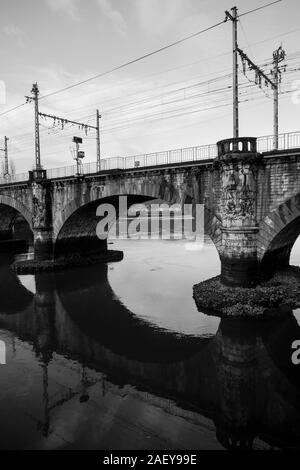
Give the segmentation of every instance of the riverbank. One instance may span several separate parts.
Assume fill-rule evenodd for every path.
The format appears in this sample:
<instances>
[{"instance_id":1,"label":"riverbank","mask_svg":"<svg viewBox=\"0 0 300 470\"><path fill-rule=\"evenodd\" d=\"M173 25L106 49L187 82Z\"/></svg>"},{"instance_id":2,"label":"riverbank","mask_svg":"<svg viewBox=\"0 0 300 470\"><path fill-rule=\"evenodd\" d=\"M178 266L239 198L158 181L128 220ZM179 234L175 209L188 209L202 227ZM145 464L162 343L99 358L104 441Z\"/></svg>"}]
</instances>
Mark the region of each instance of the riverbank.
<instances>
[{"instance_id":1,"label":"riverbank","mask_svg":"<svg viewBox=\"0 0 300 470\"><path fill-rule=\"evenodd\" d=\"M78 254L71 256L58 258L54 260L37 260L33 259L15 261L11 266L12 270L19 274L32 274L38 272L56 271L81 266L85 266L103 263L121 261L123 258L123 252L116 250L108 250L99 254L93 254L89 256L81 256Z\"/></svg>"},{"instance_id":2,"label":"riverbank","mask_svg":"<svg viewBox=\"0 0 300 470\"><path fill-rule=\"evenodd\" d=\"M254 288L250 288L228 287L221 284L219 276L213 278L193 286L193 296L197 306L198 310L208 315L223 317L252 318L277 318L285 315L293 309L300 307L300 268L295 266L291 266L284 270L279 272L271 279Z\"/></svg>"}]
</instances>

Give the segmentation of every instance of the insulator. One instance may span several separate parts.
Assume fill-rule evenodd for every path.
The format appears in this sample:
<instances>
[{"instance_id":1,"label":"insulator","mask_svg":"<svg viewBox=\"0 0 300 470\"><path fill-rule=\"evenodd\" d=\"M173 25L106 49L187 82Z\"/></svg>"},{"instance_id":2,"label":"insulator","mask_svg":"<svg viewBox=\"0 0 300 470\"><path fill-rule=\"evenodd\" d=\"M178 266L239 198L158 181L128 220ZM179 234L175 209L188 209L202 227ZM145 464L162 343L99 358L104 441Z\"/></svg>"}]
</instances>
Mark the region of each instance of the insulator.
<instances>
[{"instance_id":1,"label":"insulator","mask_svg":"<svg viewBox=\"0 0 300 470\"><path fill-rule=\"evenodd\" d=\"M242 63L243 73L246 74L246 63L244 58L242 58Z\"/></svg>"}]
</instances>

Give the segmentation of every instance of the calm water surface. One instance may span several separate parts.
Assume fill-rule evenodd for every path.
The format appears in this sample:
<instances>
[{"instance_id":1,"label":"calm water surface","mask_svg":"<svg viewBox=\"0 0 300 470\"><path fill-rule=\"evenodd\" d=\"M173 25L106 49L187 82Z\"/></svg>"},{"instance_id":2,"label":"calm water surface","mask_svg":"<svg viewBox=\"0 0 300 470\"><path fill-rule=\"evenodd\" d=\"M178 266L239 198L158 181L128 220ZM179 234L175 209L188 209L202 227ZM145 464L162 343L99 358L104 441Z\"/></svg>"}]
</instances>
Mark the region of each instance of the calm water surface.
<instances>
[{"instance_id":1,"label":"calm water surface","mask_svg":"<svg viewBox=\"0 0 300 470\"><path fill-rule=\"evenodd\" d=\"M13 258L2 258L0 269L0 339L6 343L6 365L0 365L0 448L6 449L218 449L241 447L259 448L300 448L300 367L291 363L291 343L300 337L300 313L295 312L282 321L260 323L223 320L198 313L192 297L192 285L220 273L220 263L214 246L207 242L200 251L195 244L176 241L118 240L109 247L124 250L123 262L46 274L15 276L8 267ZM297 242L292 254L292 263L300 265L300 246Z\"/></svg>"}]
</instances>

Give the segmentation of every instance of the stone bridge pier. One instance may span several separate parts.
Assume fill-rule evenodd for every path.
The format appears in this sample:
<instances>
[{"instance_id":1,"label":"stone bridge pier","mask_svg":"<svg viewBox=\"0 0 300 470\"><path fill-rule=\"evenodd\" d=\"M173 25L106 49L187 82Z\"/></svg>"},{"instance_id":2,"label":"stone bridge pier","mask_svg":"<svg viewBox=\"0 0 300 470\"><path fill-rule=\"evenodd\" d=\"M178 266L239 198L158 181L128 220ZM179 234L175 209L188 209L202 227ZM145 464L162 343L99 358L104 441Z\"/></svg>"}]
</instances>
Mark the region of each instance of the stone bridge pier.
<instances>
[{"instance_id":1,"label":"stone bridge pier","mask_svg":"<svg viewBox=\"0 0 300 470\"><path fill-rule=\"evenodd\" d=\"M221 263L221 279L224 284L234 286L254 286L262 280L268 279L277 271L288 266L293 245L300 234L300 160L299 149L261 153L257 153L256 138L228 139L218 142L218 156L213 163L215 171L219 173L219 183L220 191L219 196L215 201L215 212L221 224L221 240L218 246Z\"/></svg>"},{"instance_id":2,"label":"stone bridge pier","mask_svg":"<svg viewBox=\"0 0 300 470\"><path fill-rule=\"evenodd\" d=\"M32 228L34 239L34 255L36 260L52 259L53 255L53 235L52 212L51 184L46 178L46 170L40 170L32 173L34 179L31 184L32 190Z\"/></svg>"},{"instance_id":3,"label":"stone bridge pier","mask_svg":"<svg viewBox=\"0 0 300 470\"><path fill-rule=\"evenodd\" d=\"M258 282L260 275L259 262L257 254L257 241L259 229L258 224L257 203L259 167L262 161L262 155L256 152L256 138L241 138L223 140L218 143L218 156L214 164L215 168L220 173L220 187L221 191L219 203L219 216L221 220L221 226L222 238L219 250L221 265L221 278L223 283L229 285L254 285Z\"/></svg>"}]
</instances>

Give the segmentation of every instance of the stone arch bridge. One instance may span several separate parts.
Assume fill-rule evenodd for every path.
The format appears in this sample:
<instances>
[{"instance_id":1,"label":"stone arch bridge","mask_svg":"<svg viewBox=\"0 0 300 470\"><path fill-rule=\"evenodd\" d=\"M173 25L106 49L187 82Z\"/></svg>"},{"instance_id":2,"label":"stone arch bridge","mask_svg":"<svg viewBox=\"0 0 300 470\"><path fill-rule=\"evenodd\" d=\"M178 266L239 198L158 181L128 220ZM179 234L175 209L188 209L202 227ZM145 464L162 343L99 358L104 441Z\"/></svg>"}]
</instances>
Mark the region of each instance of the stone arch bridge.
<instances>
[{"instance_id":1,"label":"stone arch bridge","mask_svg":"<svg viewBox=\"0 0 300 470\"><path fill-rule=\"evenodd\" d=\"M12 239L12 228L17 215L23 217L33 232L35 257L45 259L79 252L83 254L107 249L107 240L99 240L96 234L96 227L99 219L95 213L100 202L111 202L117 206L118 196L126 195L130 204L158 198L172 204L198 203L204 205L204 228L217 248L221 262L221 275L224 283L230 285L255 285L261 278L271 276L276 270L288 265L292 247L300 232L300 149L286 150L257 153L256 138L225 139L218 143L218 156L213 159L127 169L114 169L86 175L47 179L46 170L35 170L29 173L29 180L0 185L0 240Z\"/></svg>"}]
</instances>

